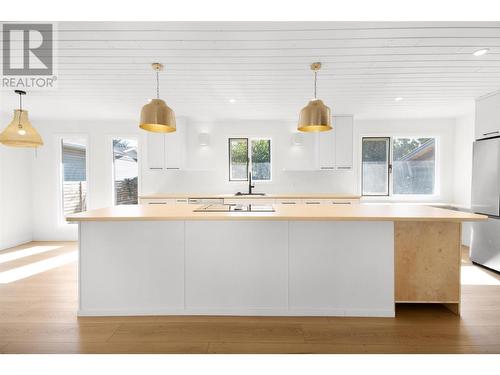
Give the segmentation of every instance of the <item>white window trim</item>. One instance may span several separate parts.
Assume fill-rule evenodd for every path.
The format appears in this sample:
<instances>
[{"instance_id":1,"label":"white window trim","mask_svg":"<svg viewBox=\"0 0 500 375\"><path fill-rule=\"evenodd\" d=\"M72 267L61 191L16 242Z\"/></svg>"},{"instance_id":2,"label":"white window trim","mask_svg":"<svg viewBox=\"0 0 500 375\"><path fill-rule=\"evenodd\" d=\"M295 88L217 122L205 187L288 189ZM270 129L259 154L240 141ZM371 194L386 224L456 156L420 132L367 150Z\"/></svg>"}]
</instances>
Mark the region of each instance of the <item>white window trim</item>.
<instances>
[{"instance_id":1,"label":"white window trim","mask_svg":"<svg viewBox=\"0 0 500 375\"><path fill-rule=\"evenodd\" d=\"M376 133L362 134L359 139L359 189L361 197L365 200L374 200L419 201L433 201L439 199L441 196L441 140L439 135L424 133L415 134L415 133L404 134L396 133L389 133ZM432 194L393 194L393 183L392 172L389 179L389 195L371 196L363 195L362 178L363 171L362 168L362 154L363 138L367 138L372 137L390 138L390 153L389 151L390 158L389 163L393 165L393 139L398 138L431 138L435 139L435 148L434 193Z\"/></svg>"},{"instance_id":2,"label":"white window trim","mask_svg":"<svg viewBox=\"0 0 500 375\"><path fill-rule=\"evenodd\" d=\"M268 184L273 182L273 163L274 159L273 148L273 141L272 137L268 136L241 136L236 135L232 136L228 136L226 140L226 159L228 162L228 166L226 170L226 179L229 183L234 184L248 183L248 179L244 180L230 180L230 170L229 166L230 162L229 139L248 139L248 156L250 161L248 166L250 172L252 163L251 158L251 144L252 140L270 140L270 155L271 159L270 166L270 180L256 180L252 179L252 183L257 185L264 184Z\"/></svg>"},{"instance_id":3,"label":"white window trim","mask_svg":"<svg viewBox=\"0 0 500 375\"><path fill-rule=\"evenodd\" d=\"M62 139L85 139L86 143L86 175L87 191L86 200L87 210L89 210L91 206L90 177L90 138L88 134L82 133L66 133L64 134L55 134L56 154L56 161L58 166L57 179L57 189L58 200L57 198L58 206L58 225L63 226L72 225L72 223L66 221L64 214L63 189L62 147Z\"/></svg>"},{"instance_id":4,"label":"white window trim","mask_svg":"<svg viewBox=\"0 0 500 375\"><path fill-rule=\"evenodd\" d=\"M110 169L111 191L111 205L116 207L115 194L115 177L114 160L113 139L135 139L137 142L138 166L138 205L139 203L139 198L142 193L142 180L141 176L142 166L142 149L141 144L143 139L140 134L128 133L130 134L109 134L107 137L108 160L110 160Z\"/></svg>"}]
</instances>

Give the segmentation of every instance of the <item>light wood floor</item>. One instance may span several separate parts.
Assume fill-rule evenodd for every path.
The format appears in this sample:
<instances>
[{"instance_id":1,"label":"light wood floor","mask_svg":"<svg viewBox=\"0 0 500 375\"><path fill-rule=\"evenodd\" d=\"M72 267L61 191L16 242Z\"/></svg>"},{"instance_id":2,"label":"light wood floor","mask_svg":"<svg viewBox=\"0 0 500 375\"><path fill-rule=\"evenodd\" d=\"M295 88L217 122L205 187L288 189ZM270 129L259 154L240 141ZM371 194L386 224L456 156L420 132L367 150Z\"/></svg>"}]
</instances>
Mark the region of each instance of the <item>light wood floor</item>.
<instances>
[{"instance_id":1,"label":"light wood floor","mask_svg":"<svg viewBox=\"0 0 500 375\"><path fill-rule=\"evenodd\" d=\"M177 316L77 318L77 266L76 261L40 272L39 268L55 266L49 263L59 260L63 263L76 249L76 242L34 242L0 252L0 353L7 353L500 353L500 277L470 264L465 248L463 259L464 283L470 279L479 285L463 285L461 319L441 306L417 305L398 305L396 318L260 317L206 317L202 316L182 317ZM32 269L39 273L23 278L23 273ZM34 251L39 253L16 259L10 259Z\"/></svg>"}]
</instances>

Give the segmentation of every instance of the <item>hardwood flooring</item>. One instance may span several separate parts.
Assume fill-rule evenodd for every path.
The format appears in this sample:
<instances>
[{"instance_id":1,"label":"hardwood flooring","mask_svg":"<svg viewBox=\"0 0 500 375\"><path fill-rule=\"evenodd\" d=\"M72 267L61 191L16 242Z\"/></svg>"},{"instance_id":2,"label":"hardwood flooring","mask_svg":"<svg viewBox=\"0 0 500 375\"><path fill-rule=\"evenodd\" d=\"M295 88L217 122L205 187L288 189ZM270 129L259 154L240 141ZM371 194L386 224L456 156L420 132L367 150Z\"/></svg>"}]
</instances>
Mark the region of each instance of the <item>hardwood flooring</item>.
<instances>
[{"instance_id":1,"label":"hardwood flooring","mask_svg":"<svg viewBox=\"0 0 500 375\"><path fill-rule=\"evenodd\" d=\"M396 318L274 317L166 316L140 317L93 317L77 318L77 263L72 256L76 250L76 242L33 242L0 252L0 353L7 353L500 353L500 276L470 264L467 255L467 249L463 248L462 271L462 316L458 317L441 305L398 305Z\"/></svg>"}]
</instances>

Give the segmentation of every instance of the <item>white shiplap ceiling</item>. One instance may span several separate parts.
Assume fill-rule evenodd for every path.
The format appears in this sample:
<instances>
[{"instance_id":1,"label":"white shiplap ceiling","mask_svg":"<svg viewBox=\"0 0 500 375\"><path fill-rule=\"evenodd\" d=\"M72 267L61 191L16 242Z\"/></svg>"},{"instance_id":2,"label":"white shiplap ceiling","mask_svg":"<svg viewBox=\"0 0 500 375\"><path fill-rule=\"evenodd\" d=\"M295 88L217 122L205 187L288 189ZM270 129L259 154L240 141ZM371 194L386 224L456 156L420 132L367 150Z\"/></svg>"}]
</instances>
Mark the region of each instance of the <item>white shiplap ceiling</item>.
<instances>
[{"instance_id":1,"label":"white shiplap ceiling","mask_svg":"<svg viewBox=\"0 0 500 375\"><path fill-rule=\"evenodd\" d=\"M120 23L62 22L57 24L58 89L52 92L31 92L25 103L34 116L49 118L106 118L137 121L141 106L155 94L155 78L149 63L159 61L167 68L161 75L161 95L179 116L203 119L231 118L254 119L295 119L312 94L312 74L309 69L310 62L321 61L324 67L319 75L318 96L337 113L352 113L359 117L400 117L455 116L471 110L473 98L500 89L500 22L232 22L154 22ZM2 110L10 112L17 102L17 98L3 92ZM477 58L471 54L479 48L490 48L489 54ZM395 97L405 98L396 102Z\"/></svg>"}]
</instances>

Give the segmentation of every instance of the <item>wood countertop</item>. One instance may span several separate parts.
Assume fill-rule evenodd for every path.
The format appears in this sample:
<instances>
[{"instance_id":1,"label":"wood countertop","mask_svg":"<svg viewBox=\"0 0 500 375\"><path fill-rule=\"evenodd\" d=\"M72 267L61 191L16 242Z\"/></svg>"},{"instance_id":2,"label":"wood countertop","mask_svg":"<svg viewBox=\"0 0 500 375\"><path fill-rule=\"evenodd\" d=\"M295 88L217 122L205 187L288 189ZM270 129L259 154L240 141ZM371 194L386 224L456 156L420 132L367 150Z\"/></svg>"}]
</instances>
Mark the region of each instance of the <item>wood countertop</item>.
<instances>
[{"instance_id":1,"label":"wood countertop","mask_svg":"<svg viewBox=\"0 0 500 375\"><path fill-rule=\"evenodd\" d=\"M68 216L66 220L71 221L169 221L175 220L179 221L202 220L245 220L250 221L254 220L287 221L431 221L448 222L479 221L486 220L487 216L426 206L410 205L366 204L357 204L344 206L326 205L274 205L275 212L194 212L192 211L206 205L131 205L116 206L88 211Z\"/></svg>"},{"instance_id":2,"label":"wood countertop","mask_svg":"<svg viewBox=\"0 0 500 375\"><path fill-rule=\"evenodd\" d=\"M159 199L192 198L198 199L203 198L214 198L249 199L302 199L361 199L359 195L338 194L326 193L319 193L313 194L309 193L299 194L301 193L267 194L263 196L259 195L254 195L250 196L246 195L222 194L202 194L196 193L192 194L182 193L177 194L175 193L155 193L153 194L147 194L138 196L141 199Z\"/></svg>"}]
</instances>

